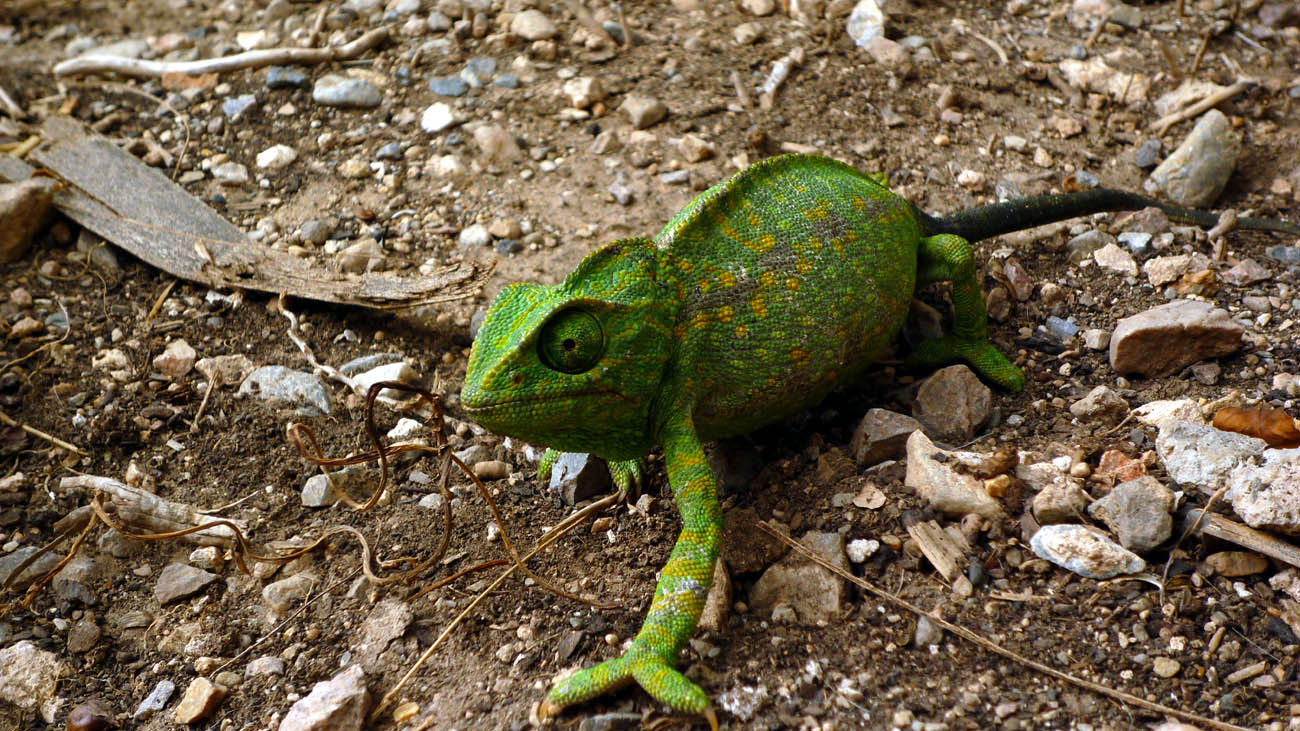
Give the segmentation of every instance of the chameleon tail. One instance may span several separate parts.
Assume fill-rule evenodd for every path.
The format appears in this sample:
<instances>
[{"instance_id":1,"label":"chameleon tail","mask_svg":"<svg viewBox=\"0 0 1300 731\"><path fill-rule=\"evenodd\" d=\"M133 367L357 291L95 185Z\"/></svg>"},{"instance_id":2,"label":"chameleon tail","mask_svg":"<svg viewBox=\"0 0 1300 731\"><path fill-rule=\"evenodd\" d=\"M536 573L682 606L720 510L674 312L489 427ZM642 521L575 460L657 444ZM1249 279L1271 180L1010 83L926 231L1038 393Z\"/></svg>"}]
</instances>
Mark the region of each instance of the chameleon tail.
<instances>
[{"instance_id":1,"label":"chameleon tail","mask_svg":"<svg viewBox=\"0 0 1300 731\"><path fill-rule=\"evenodd\" d=\"M963 210L946 216L936 217L916 211L925 236L946 233L955 234L971 242L1046 224L1101 212L1138 210L1149 207L1160 208L1171 220L1203 227L1214 227L1219 221L1218 214L1170 205L1145 196L1129 192L1102 188L1097 188L1072 193L1036 196ZM1300 235L1300 226L1280 219L1242 218L1237 219L1238 228L1282 232Z\"/></svg>"}]
</instances>

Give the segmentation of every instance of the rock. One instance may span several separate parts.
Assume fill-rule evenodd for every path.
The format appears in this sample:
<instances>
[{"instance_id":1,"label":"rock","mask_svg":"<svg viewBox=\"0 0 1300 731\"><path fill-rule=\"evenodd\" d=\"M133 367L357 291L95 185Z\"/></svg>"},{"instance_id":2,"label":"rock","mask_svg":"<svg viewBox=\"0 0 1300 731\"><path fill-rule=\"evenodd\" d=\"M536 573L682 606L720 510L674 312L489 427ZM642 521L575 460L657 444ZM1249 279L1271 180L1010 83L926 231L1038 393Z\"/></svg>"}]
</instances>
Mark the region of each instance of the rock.
<instances>
[{"instance_id":1,"label":"rock","mask_svg":"<svg viewBox=\"0 0 1300 731\"><path fill-rule=\"evenodd\" d=\"M859 48L865 48L874 38L883 37L886 18L884 14L876 0L860 0L854 6L846 22L846 31L849 36Z\"/></svg>"},{"instance_id":2,"label":"rock","mask_svg":"<svg viewBox=\"0 0 1300 731\"><path fill-rule=\"evenodd\" d=\"M901 457L905 453L908 436L922 427L920 422L909 416L884 409L872 408L866 414L855 429L849 448L850 455L859 466L871 466L887 460Z\"/></svg>"},{"instance_id":3,"label":"rock","mask_svg":"<svg viewBox=\"0 0 1300 731\"><path fill-rule=\"evenodd\" d=\"M283 675L285 671L285 661L279 657L271 655L266 655L255 659L250 662L245 669L245 678L261 675Z\"/></svg>"},{"instance_id":4,"label":"rock","mask_svg":"<svg viewBox=\"0 0 1300 731\"><path fill-rule=\"evenodd\" d=\"M228 693L228 689L224 685L216 684L202 676L193 679L174 711L175 721L180 724L190 724L205 718L211 714Z\"/></svg>"},{"instance_id":5,"label":"rock","mask_svg":"<svg viewBox=\"0 0 1300 731\"><path fill-rule=\"evenodd\" d=\"M1228 578L1234 578L1265 573L1271 568L1270 561L1265 557L1256 553L1244 551L1221 551L1207 556L1203 563L1206 573L1213 576L1220 576Z\"/></svg>"},{"instance_id":6,"label":"rock","mask_svg":"<svg viewBox=\"0 0 1300 731\"><path fill-rule=\"evenodd\" d=\"M1135 373L1152 377L1170 375L1195 362L1232 353L1240 347L1243 328L1229 317L1228 313L1205 302L1192 300L1177 300L1122 319L1118 322L1111 339L1109 353L1111 367L1119 374Z\"/></svg>"},{"instance_id":7,"label":"rock","mask_svg":"<svg viewBox=\"0 0 1300 731\"><path fill-rule=\"evenodd\" d=\"M1041 525L1047 525L1074 522L1079 520L1087 510L1090 498L1076 483L1063 477L1042 488L1034 497L1031 505L1034 518Z\"/></svg>"},{"instance_id":8,"label":"rock","mask_svg":"<svg viewBox=\"0 0 1300 731\"><path fill-rule=\"evenodd\" d=\"M26 546L4 555L0 555L0 584L19 591L25 589L56 566L62 558L54 552L47 552L25 568L21 574L16 577L12 576L13 572L39 550L36 546Z\"/></svg>"},{"instance_id":9,"label":"rock","mask_svg":"<svg viewBox=\"0 0 1300 731\"><path fill-rule=\"evenodd\" d=\"M741 438L720 440L707 450L707 457L709 466L717 481L720 494L732 494L749 489L753 481L759 474L766 463L753 444L748 440Z\"/></svg>"},{"instance_id":10,"label":"rock","mask_svg":"<svg viewBox=\"0 0 1300 731\"><path fill-rule=\"evenodd\" d=\"M668 116L668 109L662 102L655 98L638 94L629 94L625 99L621 107L636 130L643 130L656 124Z\"/></svg>"},{"instance_id":11,"label":"rock","mask_svg":"<svg viewBox=\"0 0 1300 731\"><path fill-rule=\"evenodd\" d=\"M857 564L865 561L879 550L881 544L878 540L870 539L856 539L847 543L846 550L846 554L851 562Z\"/></svg>"},{"instance_id":12,"label":"rock","mask_svg":"<svg viewBox=\"0 0 1300 731\"><path fill-rule=\"evenodd\" d=\"M1157 138L1153 138L1144 141L1138 148L1135 153L1134 163L1140 168L1146 170L1154 167L1158 164L1160 155L1162 151L1161 141Z\"/></svg>"},{"instance_id":13,"label":"rock","mask_svg":"<svg viewBox=\"0 0 1300 731\"><path fill-rule=\"evenodd\" d=\"M165 707L175 689L175 684L171 680L163 679L158 682L149 694L137 707L132 716L132 720L146 720Z\"/></svg>"},{"instance_id":14,"label":"rock","mask_svg":"<svg viewBox=\"0 0 1300 731\"><path fill-rule=\"evenodd\" d=\"M695 135L685 135L678 144L678 150L685 161L692 163L702 162L712 158L715 153L713 145L709 142Z\"/></svg>"},{"instance_id":15,"label":"rock","mask_svg":"<svg viewBox=\"0 0 1300 731\"><path fill-rule=\"evenodd\" d=\"M763 572L750 593L750 606L760 614L770 615L777 606L784 606L792 609L801 623L808 624L828 623L838 620L845 588L843 580L797 553L792 553ZM800 539L801 543L833 564L846 570L848 566L844 551L844 536L833 532L809 532Z\"/></svg>"},{"instance_id":16,"label":"rock","mask_svg":"<svg viewBox=\"0 0 1300 731\"><path fill-rule=\"evenodd\" d=\"M1095 255L1095 253L1108 246L1115 246L1116 238L1107 233L1096 229L1092 229L1070 239L1066 244L1069 262L1077 264Z\"/></svg>"},{"instance_id":17,"label":"rock","mask_svg":"<svg viewBox=\"0 0 1300 731\"><path fill-rule=\"evenodd\" d=\"M1088 510L1089 515L1103 522L1114 532L1122 546L1138 553L1149 551L1168 539L1172 530L1172 518L1170 514L1174 505L1174 493L1153 477L1145 476L1118 484L1110 493L1091 505Z\"/></svg>"},{"instance_id":18,"label":"rock","mask_svg":"<svg viewBox=\"0 0 1300 731\"><path fill-rule=\"evenodd\" d=\"M1141 460L1132 458L1117 450L1111 450L1104 451L1091 477L1093 480L1102 482L1106 484L1114 484L1139 479L1146 474L1145 466Z\"/></svg>"},{"instance_id":19,"label":"rock","mask_svg":"<svg viewBox=\"0 0 1300 731\"><path fill-rule=\"evenodd\" d=\"M319 104L344 108L371 108L379 106L382 101L381 93L370 83L362 79L350 78L335 74L326 74L315 81L312 94L313 101Z\"/></svg>"},{"instance_id":20,"label":"rock","mask_svg":"<svg viewBox=\"0 0 1300 731\"><path fill-rule=\"evenodd\" d=\"M1131 254L1113 243L1108 243L1093 253L1094 260L1101 267L1129 277L1137 276L1137 265Z\"/></svg>"},{"instance_id":21,"label":"rock","mask_svg":"<svg viewBox=\"0 0 1300 731\"><path fill-rule=\"evenodd\" d=\"M294 601L306 599L310 593L316 582L316 577L311 572L303 572L266 585L261 592L262 599L273 612L278 615L286 612Z\"/></svg>"},{"instance_id":22,"label":"rock","mask_svg":"<svg viewBox=\"0 0 1300 731\"><path fill-rule=\"evenodd\" d=\"M1298 602L1300 602L1300 570L1293 568L1289 568L1284 571L1278 573L1269 579L1269 586L1276 591L1283 592Z\"/></svg>"},{"instance_id":23,"label":"rock","mask_svg":"<svg viewBox=\"0 0 1300 731\"><path fill-rule=\"evenodd\" d=\"M785 544L770 536L756 525L759 521L754 508L734 508L724 513L724 524L721 553L731 572L738 575L751 574L765 569L783 556L788 549Z\"/></svg>"},{"instance_id":24,"label":"rock","mask_svg":"<svg viewBox=\"0 0 1300 731\"><path fill-rule=\"evenodd\" d=\"M382 382L393 381L409 385L419 385L420 378L415 369L405 362L396 362L376 366L354 376L354 380L360 393L368 393L370 388L374 385ZM390 389L383 389L378 393L378 398L400 399L408 394Z\"/></svg>"},{"instance_id":25,"label":"rock","mask_svg":"<svg viewBox=\"0 0 1300 731\"><path fill-rule=\"evenodd\" d=\"M1156 257L1145 262L1142 268L1152 286L1158 288L1177 280L1187 273L1207 268L1209 264L1208 258L1200 254L1194 255L1183 254Z\"/></svg>"},{"instance_id":26,"label":"rock","mask_svg":"<svg viewBox=\"0 0 1300 731\"><path fill-rule=\"evenodd\" d=\"M413 619L413 611L409 604L400 600L390 598L379 602L371 611L363 623L353 648L357 659L363 669L369 667L379 671L377 664L380 655L392 641L402 636Z\"/></svg>"},{"instance_id":27,"label":"rock","mask_svg":"<svg viewBox=\"0 0 1300 731\"><path fill-rule=\"evenodd\" d=\"M443 102L438 102L427 107L421 117L420 125L422 130L431 134L440 132L460 123L451 106Z\"/></svg>"},{"instance_id":28,"label":"rock","mask_svg":"<svg viewBox=\"0 0 1300 731\"><path fill-rule=\"evenodd\" d=\"M68 670L55 653L40 649L32 641L24 640L0 650L0 700L25 710L36 709L45 724L53 724L62 700L56 696L57 682ZM5 717L16 721L16 717L6 712Z\"/></svg>"},{"instance_id":29,"label":"rock","mask_svg":"<svg viewBox=\"0 0 1300 731\"><path fill-rule=\"evenodd\" d=\"M719 560L715 562L713 577L701 616L698 625L699 629L719 633L725 632L728 626L727 622L732 604L732 584L724 561Z\"/></svg>"},{"instance_id":30,"label":"rock","mask_svg":"<svg viewBox=\"0 0 1300 731\"><path fill-rule=\"evenodd\" d=\"M295 161L298 153L292 147L282 144L277 144L265 149L257 155L255 161L258 168L277 170L286 167Z\"/></svg>"},{"instance_id":31,"label":"rock","mask_svg":"<svg viewBox=\"0 0 1300 731\"><path fill-rule=\"evenodd\" d=\"M68 634L67 641L67 648L70 653L84 653L94 648L102 635L102 631L94 621L88 617L84 617L73 624Z\"/></svg>"},{"instance_id":32,"label":"rock","mask_svg":"<svg viewBox=\"0 0 1300 731\"><path fill-rule=\"evenodd\" d=\"M741 6L743 10L756 16L766 16L772 14L775 10L775 0L741 0Z\"/></svg>"},{"instance_id":33,"label":"rock","mask_svg":"<svg viewBox=\"0 0 1300 731\"><path fill-rule=\"evenodd\" d=\"M485 124L474 129L473 137L483 156L489 160L497 162L512 162L522 158L522 152L512 135L499 125L491 124Z\"/></svg>"},{"instance_id":34,"label":"rock","mask_svg":"<svg viewBox=\"0 0 1300 731\"><path fill-rule=\"evenodd\" d=\"M1182 144L1152 172L1143 187L1149 192L1163 192L1178 205L1195 208L1206 207L1212 204L1222 192L1234 168L1241 151L1241 142L1226 116L1215 108L1203 114Z\"/></svg>"},{"instance_id":35,"label":"rock","mask_svg":"<svg viewBox=\"0 0 1300 731\"><path fill-rule=\"evenodd\" d=\"M898 43L887 38L882 35L878 35L867 42L865 48L867 52L877 64L887 69L892 69L901 67L908 62L908 55L906 50ZM978 189L983 185L984 178L962 180L959 174L959 183L967 187ZM969 175L972 171L963 170L961 175Z\"/></svg>"},{"instance_id":36,"label":"rock","mask_svg":"<svg viewBox=\"0 0 1300 731\"><path fill-rule=\"evenodd\" d=\"M332 413L332 398L329 391L320 378L311 373L292 370L283 366L269 365L255 369L240 385L237 395L256 397L272 408L292 408L295 414L308 418Z\"/></svg>"},{"instance_id":37,"label":"rock","mask_svg":"<svg viewBox=\"0 0 1300 731\"><path fill-rule=\"evenodd\" d=\"M369 485L373 487L374 476L366 467L359 465L351 465L335 471L329 476L322 474L315 474L306 481L300 492L301 503L304 507L317 508L332 506L340 500L339 490L355 495L353 488L363 488ZM367 494L362 500L369 499Z\"/></svg>"},{"instance_id":38,"label":"rock","mask_svg":"<svg viewBox=\"0 0 1300 731\"><path fill-rule=\"evenodd\" d=\"M1036 555L1072 572L1090 578L1102 580L1123 574L1132 574L1145 570L1146 564L1141 558L1112 541L1098 530L1079 525L1049 525L1041 528L1031 539L1030 545Z\"/></svg>"},{"instance_id":39,"label":"rock","mask_svg":"<svg viewBox=\"0 0 1300 731\"><path fill-rule=\"evenodd\" d=\"M365 684L364 673L359 665L354 664L329 680L316 683L310 694L294 703L278 727L278 731L358 731L363 728L370 705L370 699Z\"/></svg>"},{"instance_id":40,"label":"rock","mask_svg":"<svg viewBox=\"0 0 1300 731\"><path fill-rule=\"evenodd\" d=\"M256 108L256 96L252 94L245 94L225 99L221 106L223 114L232 122L238 121Z\"/></svg>"},{"instance_id":41,"label":"rock","mask_svg":"<svg viewBox=\"0 0 1300 731\"><path fill-rule=\"evenodd\" d=\"M1166 420L1185 421L1200 424L1205 423L1200 410L1195 402L1189 399L1161 400L1149 402L1134 409L1133 413L1139 422L1146 425L1160 428Z\"/></svg>"},{"instance_id":42,"label":"rock","mask_svg":"<svg viewBox=\"0 0 1300 731\"><path fill-rule=\"evenodd\" d=\"M266 87L273 90L288 89L306 89L310 84L310 77L306 71L298 67L274 66L268 68L265 83Z\"/></svg>"},{"instance_id":43,"label":"rock","mask_svg":"<svg viewBox=\"0 0 1300 731\"><path fill-rule=\"evenodd\" d=\"M232 161L228 161L212 167L212 173L216 181L223 185L232 186L240 185L247 182L249 178L247 167L242 164Z\"/></svg>"},{"instance_id":44,"label":"rock","mask_svg":"<svg viewBox=\"0 0 1300 731\"><path fill-rule=\"evenodd\" d=\"M913 647L925 648L937 644L942 641L943 635L943 630L929 617L925 615L918 616L912 642Z\"/></svg>"},{"instance_id":45,"label":"rock","mask_svg":"<svg viewBox=\"0 0 1300 731\"><path fill-rule=\"evenodd\" d=\"M737 45L746 46L756 43L764 36L766 29L762 23L752 21L739 24L734 27L732 33L733 39Z\"/></svg>"},{"instance_id":46,"label":"rock","mask_svg":"<svg viewBox=\"0 0 1300 731\"><path fill-rule=\"evenodd\" d=\"M583 500L612 491L613 484L607 463L602 459L593 455L584 453L561 453L552 466L548 489L567 505L571 506Z\"/></svg>"},{"instance_id":47,"label":"rock","mask_svg":"<svg viewBox=\"0 0 1300 731\"><path fill-rule=\"evenodd\" d=\"M1229 475L1227 497L1237 515L1248 525L1256 529L1300 536L1300 448L1264 450L1260 464L1244 459Z\"/></svg>"},{"instance_id":48,"label":"rock","mask_svg":"<svg viewBox=\"0 0 1300 731\"><path fill-rule=\"evenodd\" d=\"M517 14L511 22L510 31L514 34L521 37L530 42L551 39L557 35L558 30L554 22L542 12L534 9L529 9Z\"/></svg>"},{"instance_id":49,"label":"rock","mask_svg":"<svg viewBox=\"0 0 1300 731\"><path fill-rule=\"evenodd\" d=\"M487 226L483 224L476 223L466 227L462 230L458 236L458 242L461 246L472 247L480 247L490 245L492 241L492 236Z\"/></svg>"},{"instance_id":50,"label":"rock","mask_svg":"<svg viewBox=\"0 0 1300 731\"><path fill-rule=\"evenodd\" d=\"M210 572L182 563L170 563L160 572L154 588L154 597L162 605L191 596L218 580L218 576Z\"/></svg>"},{"instance_id":51,"label":"rock","mask_svg":"<svg viewBox=\"0 0 1300 731\"><path fill-rule=\"evenodd\" d=\"M1097 386L1089 392L1086 396L1072 404L1069 408L1070 413L1084 421L1096 421L1104 423L1114 423L1123 419L1129 412L1128 404L1123 398L1106 386Z\"/></svg>"},{"instance_id":52,"label":"rock","mask_svg":"<svg viewBox=\"0 0 1300 731\"><path fill-rule=\"evenodd\" d=\"M197 355L196 351L183 339L178 338L168 343L163 352L154 358L153 366L174 382L180 380L192 370L195 364Z\"/></svg>"},{"instance_id":53,"label":"rock","mask_svg":"<svg viewBox=\"0 0 1300 731\"><path fill-rule=\"evenodd\" d=\"M1063 59L1058 66L1069 85L1085 91L1103 94L1118 104L1125 105L1146 100L1149 96L1152 82L1151 77L1142 73L1131 73L1119 70L1127 61L1123 58L1131 49L1123 48L1103 56L1093 56L1083 60L1071 58Z\"/></svg>"},{"instance_id":54,"label":"rock","mask_svg":"<svg viewBox=\"0 0 1300 731\"><path fill-rule=\"evenodd\" d=\"M592 77L576 77L565 82L562 88L562 92L569 100L572 107L579 109L586 109L606 98L607 94L600 79Z\"/></svg>"},{"instance_id":55,"label":"rock","mask_svg":"<svg viewBox=\"0 0 1300 731\"><path fill-rule=\"evenodd\" d=\"M1001 504L987 493L982 482L968 472L984 462L984 456L968 452L947 451L937 448L922 431L915 431L907 440L907 466L905 485L914 490L934 508L948 515L963 516L971 513L990 518L1001 516L1003 512ZM954 468L955 462L965 466L965 472Z\"/></svg>"},{"instance_id":56,"label":"rock","mask_svg":"<svg viewBox=\"0 0 1300 731\"><path fill-rule=\"evenodd\" d=\"M6 264L17 260L25 254L36 234L44 229L50 220L56 183L52 178L33 178L16 183L0 184L0 264Z\"/></svg>"},{"instance_id":57,"label":"rock","mask_svg":"<svg viewBox=\"0 0 1300 731\"><path fill-rule=\"evenodd\" d=\"M1091 328L1084 331L1083 336L1084 346L1091 350L1099 351L1108 349L1111 336L1110 331L1095 328Z\"/></svg>"},{"instance_id":58,"label":"rock","mask_svg":"<svg viewBox=\"0 0 1300 731\"><path fill-rule=\"evenodd\" d=\"M1186 421L1171 417L1159 423L1159 431L1155 444L1158 455L1169 477L1179 483L1190 484L1207 494L1214 494L1238 467L1263 453L1267 445L1263 440L1237 433L1220 430L1205 424Z\"/></svg>"},{"instance_id":59,"label":"rock","mask_svg":"<svg viewBox=\"0 0 1300 731\"><path fill-rule=\"evenodd\" d=\"M988 422L992 415L992 392L967 365L954 365L939 370L920 385L913 407L913 415L933 438L950 443L965 443L976 435Z\"/></svg>"},{"instance_id":60,"label":"rock","mask_svg":"<svg viewBox=\"0 0 1300 731\"><path fill-rule=\"evenodd\" d=\"M214 382L218 386L226 386L240 383L254 368L252 361L244 354L234 354L200 359L194 364L198 371L207 379Z\"/></svg>"},{"instance_id":61,"label":"rock","mask_svg":"<svg viewBox=\"0 0 1300 731\"><path fill-rule=\"evenodd\" d=\"M1164 678L1171 678L1178 674L1181 668L1181 664L1175 659L1164 657L1157 657L1153 659L1153 672L1158 676Z\"/></svg>"}]
</instances>

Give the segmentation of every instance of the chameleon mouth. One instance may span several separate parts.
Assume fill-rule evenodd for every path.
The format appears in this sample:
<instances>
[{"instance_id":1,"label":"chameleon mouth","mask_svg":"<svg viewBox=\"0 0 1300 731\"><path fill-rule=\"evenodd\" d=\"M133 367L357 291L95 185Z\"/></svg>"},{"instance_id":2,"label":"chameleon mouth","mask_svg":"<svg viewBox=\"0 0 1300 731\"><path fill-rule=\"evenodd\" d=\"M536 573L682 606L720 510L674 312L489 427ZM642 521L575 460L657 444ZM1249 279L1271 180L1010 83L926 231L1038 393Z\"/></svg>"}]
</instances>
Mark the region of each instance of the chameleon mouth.
<instances>
[{"instance_id":1,"label":"chameleon mouth","mask_svg":"<svg viewBox=\"0 0 1300 731\"><path fill-rule=\"evenodd\" d=\"M470 402L462 398L462 407L466 413L473 416L484 415L491 415L511 406L528 405L541 405L591 396L606 395L620 397L617 392L609 388L593 388L578 391L552 395L531 395L495 400Z\"/></svg>"}]
</instances>

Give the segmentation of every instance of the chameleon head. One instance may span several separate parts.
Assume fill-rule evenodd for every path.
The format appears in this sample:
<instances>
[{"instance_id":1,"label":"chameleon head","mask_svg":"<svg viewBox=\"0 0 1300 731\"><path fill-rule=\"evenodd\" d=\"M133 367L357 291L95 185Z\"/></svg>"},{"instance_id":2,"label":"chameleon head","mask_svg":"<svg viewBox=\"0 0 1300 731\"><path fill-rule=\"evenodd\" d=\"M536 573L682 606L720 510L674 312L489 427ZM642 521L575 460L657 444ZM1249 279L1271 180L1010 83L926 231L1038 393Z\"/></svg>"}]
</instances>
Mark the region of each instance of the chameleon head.
<instances>
[{"instance_id":1,"label":"chameleon head","mask_svg":"<svg viewBox=\"0 0 1300 731\"><path fill-rule=\"evenodd\" d=\"M610 459L629 459L642 456L651 446L651 412L671 352L673 302L668 285L657 278L658 258L648 239L619 240L591 254L560 285L515 284L503 289L491 306L472 348L461 401L467 414L489 429L566 451L589 451Z\"/></svg>"}]
</instances>

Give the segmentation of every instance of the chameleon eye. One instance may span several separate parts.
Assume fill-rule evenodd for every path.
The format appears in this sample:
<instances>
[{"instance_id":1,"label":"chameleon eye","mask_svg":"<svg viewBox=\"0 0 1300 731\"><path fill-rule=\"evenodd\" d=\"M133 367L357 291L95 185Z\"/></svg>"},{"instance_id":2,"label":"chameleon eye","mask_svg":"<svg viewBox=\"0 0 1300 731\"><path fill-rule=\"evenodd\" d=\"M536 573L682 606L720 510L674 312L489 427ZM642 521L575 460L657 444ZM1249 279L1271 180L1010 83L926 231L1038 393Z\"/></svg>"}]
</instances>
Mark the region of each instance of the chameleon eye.
<instances>
[{"instance_id":1,"label":"chameleon eye","mask_svg":"<svg viewBox=\"0 0 1300 731\"><path fill-rule=\"evenodd\" d=\"M543 364L556 371L571 374L579 374L591 369L603 354L605 344L602 330L598 321L592 314L578 308L568 308L554 314L543 326L539 334L538 347L539 356Z\"/></svg>"}]
</instances>

